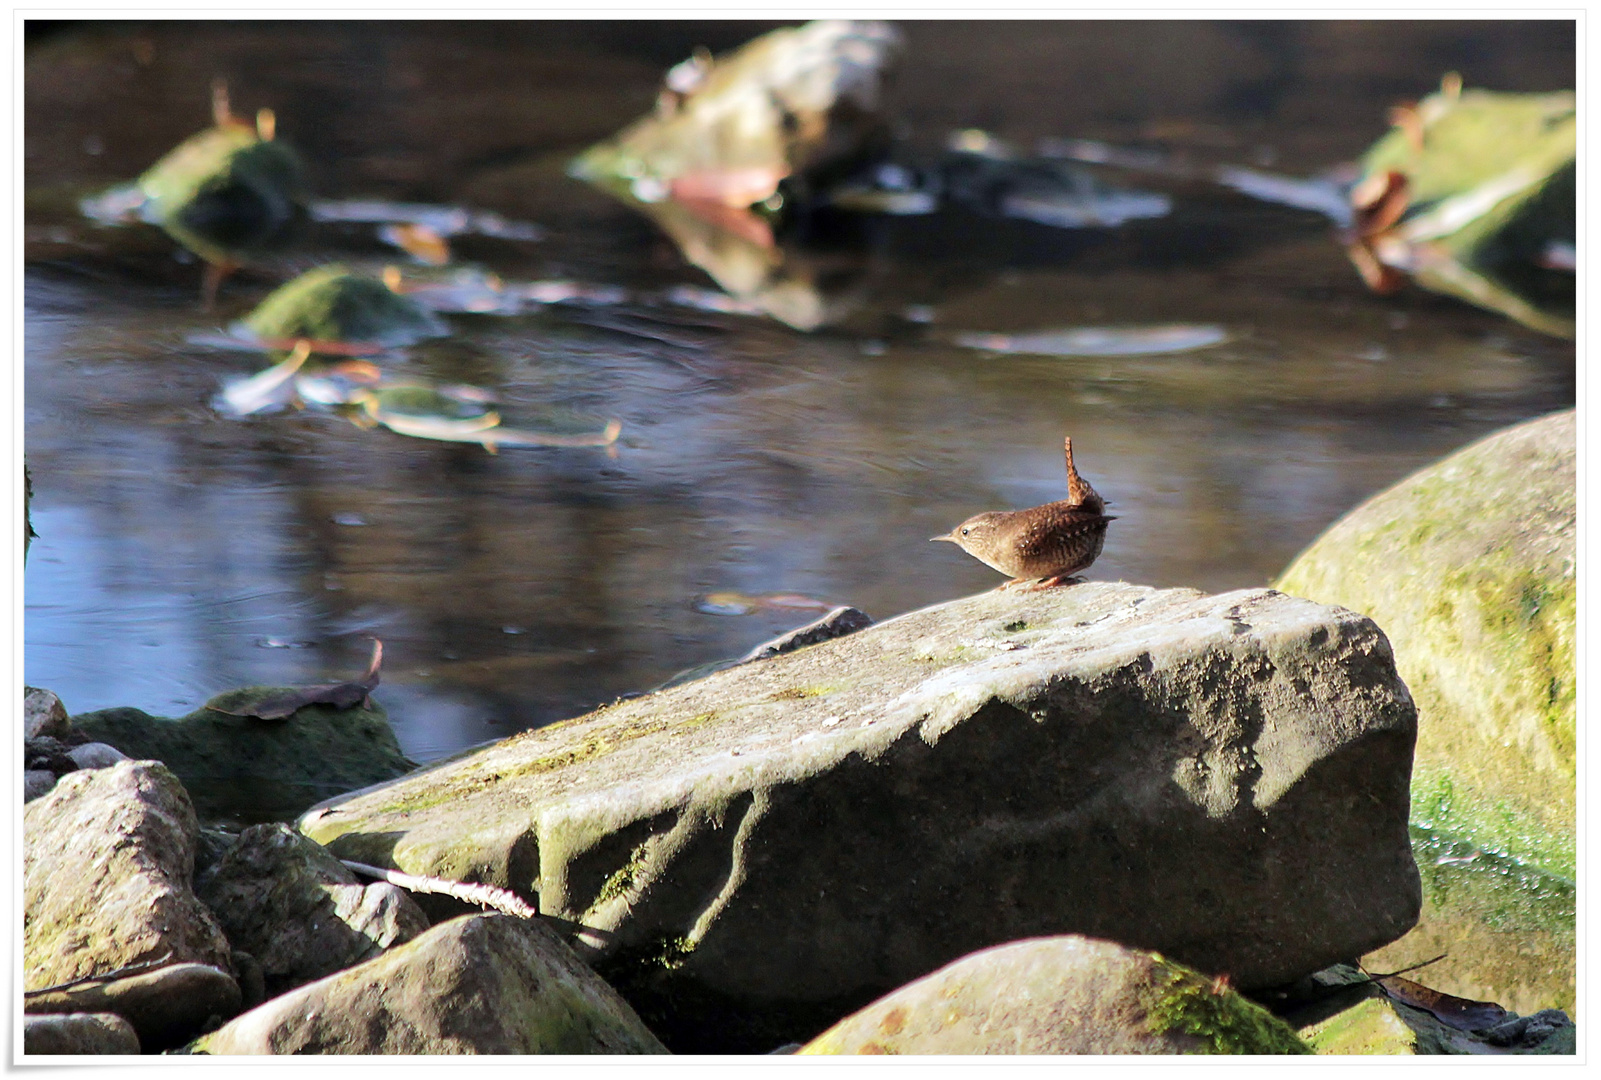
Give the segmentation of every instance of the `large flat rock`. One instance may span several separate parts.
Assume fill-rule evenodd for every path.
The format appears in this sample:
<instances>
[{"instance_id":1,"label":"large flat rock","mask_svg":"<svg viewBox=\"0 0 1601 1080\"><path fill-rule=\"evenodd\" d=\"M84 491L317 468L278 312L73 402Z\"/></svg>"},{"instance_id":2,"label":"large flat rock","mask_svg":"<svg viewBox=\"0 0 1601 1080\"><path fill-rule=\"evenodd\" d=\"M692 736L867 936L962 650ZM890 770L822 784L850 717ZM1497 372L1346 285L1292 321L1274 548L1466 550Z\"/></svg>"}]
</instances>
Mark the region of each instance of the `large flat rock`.
<instances>
[{"instance_id":1,"label":"large flat rock","mask_svg":"<svg viewBox=\"0 0 1601 1080\"><path fill-rule=\"evenodd\" d=\"M758 1051L814 1034L850 1011L969 952L1020 938L1075 932L1152 950L1246 988L1286 982L1399 937L1417 918L1420 884L1405 830L1415 712L1382 633L1363 616L1260 589L1218 595L1091 582L1034 593L988 593L907 614L844 638L746 665L532 732L306 815L301 829L345 858L511 888L579 927L572 940L675 1051Z\"/></svg>"}]
</instances>

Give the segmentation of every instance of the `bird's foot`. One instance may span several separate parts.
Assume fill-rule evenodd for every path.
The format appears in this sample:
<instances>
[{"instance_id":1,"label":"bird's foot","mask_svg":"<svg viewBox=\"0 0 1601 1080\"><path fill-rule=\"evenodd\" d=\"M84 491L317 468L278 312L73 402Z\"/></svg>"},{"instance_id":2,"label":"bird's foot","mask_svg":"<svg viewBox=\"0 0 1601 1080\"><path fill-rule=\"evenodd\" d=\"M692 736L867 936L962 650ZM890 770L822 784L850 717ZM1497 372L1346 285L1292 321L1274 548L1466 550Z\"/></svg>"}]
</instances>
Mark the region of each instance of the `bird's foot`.
<instances>
[{"instance_id":1,"label":"bird's foot","mask_svg":"<svg viewBox=\"0 0 1601 1080\"><path fill-rule=\"evenodd\" d=\"M1003 588L1010 586L1016 586L1017 591L1028 592L1038 591L1057 586L1082 583L1083 579L1079 577L1064 574L1060 574L1032 580L1020 579L1009 582Z\"/></svg>"}]
</instances>

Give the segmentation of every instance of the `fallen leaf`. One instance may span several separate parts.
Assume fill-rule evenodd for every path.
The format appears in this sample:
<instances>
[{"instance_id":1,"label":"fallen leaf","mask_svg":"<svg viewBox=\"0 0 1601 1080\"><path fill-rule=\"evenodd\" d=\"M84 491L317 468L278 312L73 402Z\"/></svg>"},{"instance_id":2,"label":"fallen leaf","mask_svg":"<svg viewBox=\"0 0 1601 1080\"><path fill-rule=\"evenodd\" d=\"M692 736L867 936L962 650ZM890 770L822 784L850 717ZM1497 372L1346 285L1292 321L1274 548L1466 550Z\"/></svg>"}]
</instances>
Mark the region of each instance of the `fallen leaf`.
<instances>
[{"instance_id":1,"label":"fallen leaf","mask_svg":"<svg viewBox=\"0 0 1601 1080\"><path fill-rule=\"evenodd\" d=\"M437 232L425 224L387 224L378 231L380 239L402 249L420 262L428 265L441 266L447 264L451 258L450 244Z\"/></svg>"},{"instance_id":2,"label":"fallen leaf","mask_svg":"<svg viewBox=\"0 0 1601 1080\"><path fill-rule=\"evenodd\" d=\"M1497 1004L1452 996L1398 976L1386 976L1376 980L1388 996L1401 1003L1429 1012L1446 1025L1460 1031L1473 1031L1495 1026L1509 1015L1507 1010Z\"/></svg>"},{"instance_id":3,"label":"fallen leaf","mask_svg":"<svg viewBox=\"0 0 1601 1080\"><path fill-rule=\"evenodd\" d=\"M368 704L370 695L380 682L379 670L382 658L382 642L374 638L372 655L368 668L361 678L355 681L261 692L256 688L245 688L218 695L206 703L206 708L227 714L269 720L284 719L308 705L330 705L341 710Z\"/></svg>"}]
</instances>

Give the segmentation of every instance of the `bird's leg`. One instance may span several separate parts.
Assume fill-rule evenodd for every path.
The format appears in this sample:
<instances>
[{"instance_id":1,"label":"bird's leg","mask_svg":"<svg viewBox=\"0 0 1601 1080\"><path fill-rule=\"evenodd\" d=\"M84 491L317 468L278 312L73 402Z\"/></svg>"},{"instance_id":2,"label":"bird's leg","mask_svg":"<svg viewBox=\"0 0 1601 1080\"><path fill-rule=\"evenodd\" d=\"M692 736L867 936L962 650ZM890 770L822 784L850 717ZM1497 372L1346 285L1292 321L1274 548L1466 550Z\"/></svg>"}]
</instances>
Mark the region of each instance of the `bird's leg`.
<instances>
[{"instance_id":1,"label":"bird's leg","mask_svg":"<svg viewBox=\"0 0 1601 1080\"><path fill-rule=\"evenodd\" d=\"M1067 574L1057 574L1038 579L1028 583L1020 585L1020 591L1037 591L1061 585L1081 583L1083 579ZM1010 584L1019 584L1015 582Z\"/></svg>"}]
</instances>

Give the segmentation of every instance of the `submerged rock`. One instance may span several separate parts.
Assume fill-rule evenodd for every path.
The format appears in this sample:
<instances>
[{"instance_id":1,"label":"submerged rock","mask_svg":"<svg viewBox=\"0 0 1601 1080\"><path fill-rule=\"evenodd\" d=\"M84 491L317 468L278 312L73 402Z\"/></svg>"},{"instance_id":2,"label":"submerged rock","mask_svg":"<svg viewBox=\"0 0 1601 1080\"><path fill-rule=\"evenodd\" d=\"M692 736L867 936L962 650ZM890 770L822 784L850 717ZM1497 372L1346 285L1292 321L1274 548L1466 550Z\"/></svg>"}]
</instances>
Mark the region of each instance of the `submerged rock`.
<instances>
[{"instance_id":1,"label":"submerged rock","mask_svg":"<svg viewBox=\"0 0 1601 1080\"><path fill-rule=\"evenodd\" d=\"M77 715L72 721L79 731L112 744L133 757L160 761L180 779L198 808L209 816L241 816L251 821L290 817L322 799L401 775L414 766L402 753L382 707L374 703L371 708L340 709L327 705L307 705L286 718L268 721L228 714L204 707L178 719L154 716L134 708L115 708ZM245 688L268 693L268 688Z\"/></svg>"},{"instance_id":2,"label":"submerged rock","mask_svg":"<svg viewBox=\"0 0 1601 1080\"><path fill-rule=\"evenodd\" d=\"M272 292L244 321L244 326L260 340L282 343L300 339L312 340L314 351L318 343L366 343L396 347L449 332L445 322L412 299L393 291L386 282L352 272L342 265L334 264L308 271Z\"/></svg>"},{"instance_id":3,"label":"submerged rock","mask_svg":"<svg viewBox=\"0 0 1601 1080\"><path fill-rule=\"evenodd\" d=\"M1572 409L1514 426L1470 445L1368 500L1334 524L1291 564L1275 585L1283 591L1364 612L1383 628L1395 648L1396 665L1418 705L1419 729L1412 793L1414 821L1423 826L1523 860L1571 880L1575 858L1576 419Z\"/></svg>"},{"instance_id":4,"label":"submerged rock","mask_svg":"<svg viewBox=\"0 0 1601 1080\"><path fill-rule=\"evenodd\" d=\"M424 932L430 923L419 907L400 888L382 881L363 886L352 873L322 847L281 824L263 824L246 829L232 846L197 881L197 894L214 912L234 947L246 950L260 965L265 991L274 995L369 959Z\"/></svg>"},{"instance_id":5,"label":"submerged rock","mask_svg":"<svg viewBox=\"0 0 1601 1080\"><path fill-rule=\"evenodd\" d=\"M109 1013L44 1014L24 1017L23 1052L30 1055L68 1055L139 1054L139 1041L132 1027L122 1017Z\"/></svg>"},{"instance_id":6,"label":"submerged rock","mask_svg":"<svg viewBox=\"0 0 1601 1080\"><path fill-rule=\"evenodd\" d=\"M157 761L125 761L104 769L81 770L62 777L49 794L28 804L24 813L24 981L27 988L40 988L161 958L227 967L229 946L216 922L190 889L197 825L191 803L175 776Z\"/></svg>"},{"instance_id":7,"label":"submerged rock","mask_svg":"<svg viewBox=\"0 0 1601 1080\"><path fill-rule=\"evenodd\" d=\"M1077 935L1017 942L972 954L894 992L830 1027L797 1051L802 1055L931 1054L1304 1054L1312 1052L1283 1021L1226 986L1157 955Z\"/></svg>"},{"instance_id":8,"label":"submerged rock","mask_svg":"<svg viewBox=\"0 0 1601 1080\"><path fill-rule=\"evenodd\" d=\"M584 925L574 941L676 1051L760 1051L811 1034L846 1013L968 952L1024 937L1075 932L1153 949L1245 988L1284 982L1397 938L1416 921L1420 893L1405 826L1415 714L1382 634L1364 617L1259 589L1214 596L1104 582L1026 593L989 593L911 613L841 638L733 669L520 736L306 816L301 829L345 858L537 894L541 911Z\"/></svg>"},{"instance_id":9,"label":"submerged rock","mask_svg":"<svg viewBox=\"0 0 1601 1080\"><path fill-rule=\"evenodd\" d=\"M624 1001L602 981L543 923L498 914L456 918L377 958L270 1001L197 1041L194 1051L209 1054L644 1054L666 1052Z\"/></svg>"}]
</instances>

